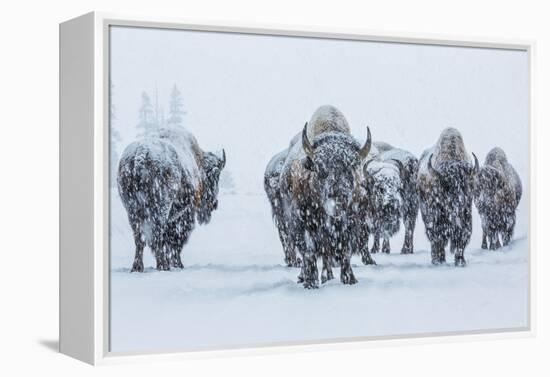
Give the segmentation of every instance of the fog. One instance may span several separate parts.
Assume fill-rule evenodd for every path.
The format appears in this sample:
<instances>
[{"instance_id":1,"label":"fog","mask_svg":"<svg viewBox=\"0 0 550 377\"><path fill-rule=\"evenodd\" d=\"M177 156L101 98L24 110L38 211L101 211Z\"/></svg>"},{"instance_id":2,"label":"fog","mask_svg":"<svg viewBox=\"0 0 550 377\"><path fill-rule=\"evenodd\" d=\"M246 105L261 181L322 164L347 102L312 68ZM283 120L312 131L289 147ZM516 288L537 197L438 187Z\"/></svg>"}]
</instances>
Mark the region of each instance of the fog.
<instances>
[{"instance_id":1,"label":"fog","mask_svg":"<svg viewBox=\"0 0 550 377\"><path fill-rule=\"evenodd\" d=\"M115 126L122 136L120 151L135 138L142 91L147 91L154 101L156 92L163 109L168 110L169 92L175 83L182 93L185 109L184 126L195 134L203 150L225 149L227 156L227 168L233 175L237 191L244 193L258 193L263 191L263 171L271 156L286 147L291 137L299 131L319 105L334 104L345 114L357 139L362 142L366 136L366 125L370 126L374 138L409 150L417 155L434 143L443 128L453 125L462 132L468 150L476 153L482 163L487 152L494 146L502 147L520 174L527 192L529 131L529 113L528 57L525 51L353 41L122 27L113 27L111 31L111 79L114 86L113 103L116 109Z\"/></svg>"}]
</instances>

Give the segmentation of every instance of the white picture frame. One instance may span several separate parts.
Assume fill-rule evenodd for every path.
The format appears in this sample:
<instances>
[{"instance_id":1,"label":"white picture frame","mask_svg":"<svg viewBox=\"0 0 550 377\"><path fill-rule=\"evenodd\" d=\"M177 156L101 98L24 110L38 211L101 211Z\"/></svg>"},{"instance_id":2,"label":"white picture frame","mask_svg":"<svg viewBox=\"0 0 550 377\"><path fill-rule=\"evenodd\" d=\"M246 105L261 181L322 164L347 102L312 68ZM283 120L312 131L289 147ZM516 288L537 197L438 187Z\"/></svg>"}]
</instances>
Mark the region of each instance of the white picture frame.
<instances>
[{"instance_id":1,"label":"white picture frame","mask_svg":"<svg viewBox=\"0 0 550 377\"><path fill-rule=\"evenodd\" d=\"M535 42L523 40L495 39L378 32L367 32L363 30L331 29L301 26L273 25L259 25L219 22L196 23L178 19L151 17L141 17L93 12L60 24L60 352L91 364L108 364L124 362L228 356L232 355L292 352L302 350L345 349L356 347L369 347L390 344L418 344L429 342L463 341L533 336L535 332L534 292L536 252L534 242L536 197L534 177L535 165L533 110L534 76L533 56L535 52ZM336 339L326 343L305 343L232 349L218 349L205 351L130 355L109 353L109 194L108 190L109 170L108 96L109 92L109 30L110 26L126 26L306 37L468 47L513 49L527 51L529 58L530 155L529 174L529 250L529 324L526 328L510 330L446 333L435 336L419 334L411 336L357 338L352 340Z\"/></svg>"}]
</instances>

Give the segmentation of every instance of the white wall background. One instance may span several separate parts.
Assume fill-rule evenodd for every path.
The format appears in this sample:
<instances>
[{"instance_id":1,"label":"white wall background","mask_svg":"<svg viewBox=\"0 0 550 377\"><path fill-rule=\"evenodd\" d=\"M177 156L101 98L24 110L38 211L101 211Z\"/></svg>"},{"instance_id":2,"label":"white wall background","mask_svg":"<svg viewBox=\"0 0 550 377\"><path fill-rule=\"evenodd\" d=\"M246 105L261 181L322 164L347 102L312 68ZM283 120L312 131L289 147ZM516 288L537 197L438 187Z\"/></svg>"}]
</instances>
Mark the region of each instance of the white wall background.
<instances>
[{"instance_id":1,"label":"white wall background","mask_svg":"<svg viewBox=\"0 0 550 377\"><path fill-rule=\"evenodd\" d=\"M550 95L550 25L544 3L536 1L485 1L466 0L452 3L425 0L409 1L382 1L374 3L347 1L307 1L285 0L262 2L240 0L228 1L111 0L57 1L22 1L3 4L1 28L2 52L0 75L3 122L0 153L2 163L1 206L3 263L0 279L2 306L0 313L0 368L3 375L54 373L62 375L165 375L169 374L204 375L280 376L300 374L317 375L416 375L430 376L501 375L548 375L548 349L550 345L548 256L541 242L548 223L544 214L549 201L544 197L548 181L548 169L542 166L549 156L547 151ZM58 327L58 225L58 23L94 9L142 14L179 16L191 19L281 23L361 28L366 30L433 33L467 36L512 37L538 39L535 82L538 162L536 180L539 193L536 208L538 228L536 270L537 288L535 292L538 335L533 339L524 339L442 344L431 342L425 345L391 347L346 351L329 351L280 355L232 358L149 365L138 365L93 369L51 351L56 346Z\"/></svg>"}]
</instances>

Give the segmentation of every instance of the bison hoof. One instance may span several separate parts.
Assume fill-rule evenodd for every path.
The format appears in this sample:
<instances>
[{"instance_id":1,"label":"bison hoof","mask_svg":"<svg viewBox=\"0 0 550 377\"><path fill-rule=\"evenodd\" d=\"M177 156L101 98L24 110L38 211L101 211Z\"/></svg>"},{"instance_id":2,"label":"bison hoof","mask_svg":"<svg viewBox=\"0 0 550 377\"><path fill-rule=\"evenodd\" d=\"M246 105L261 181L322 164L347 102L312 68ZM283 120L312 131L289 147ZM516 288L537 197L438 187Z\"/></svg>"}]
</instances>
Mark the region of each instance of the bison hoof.
<instances>
[{"instance_id":1,"label":"bison hoof","mask_svg":"<svg viewBox=\"0 0 550 377\"><path fill-rule=\"evenodd\" d=\"M365 265L376 265L376 262L370 257L362 257L362 263Z\"/></svg>"},{"instance_id":2,"label":"bison hoof","mask_svg":"<svg viewBox=\"0 0 550 377\"><path fill-rule=\"evenodd\" d=\"M177 262L174 262L172 265L172 267L180 269L183 269L184 267L184 266L181 261Z\"/></svg>"},{"instance_id":3,"label":"bison hoof","mask_svg":"<svg viewBox=\"0 0 550 377\"><path fill-rule=\"evenodd\" d=\"M305 281L303 285L305 289L318 289L319 287L319 285L317 281Z\"/></svg>"},{"instance_id":4,"label":"bison hoof","mask_svg":"<svg viewBox=\"0 0 550 377\"><path fill-rule=\"evenodd\" d=\"M328 281L334 279L332 272L328 272L330 273L322 274L321 277L321 283L324 284Z\"/></svg>"},{"instance_id":5,"label":"bison hoof","mask_svg":"<svg viewBox=\"0 0 550 377\"><path fill-rule=\"evenodd\" d=\"M342 275L341 280L341 281L343 284L352 285L358 283L358 280L353 276L355 275Z\"/></svg>"},{"instance_id":6,"label":"bison hoof","mask_svg":"<svg viewBox=\"0 0 550 377\"><path fill-rule=\"evenodd\" d=\"M142 261L134 261L131 271L132 272L143 272L144 270L144 266Z\"/></svg>"},{"instance_id":7,"label":"bison hoof","mask_svg":"<svg viewBox=\"0 0 550 377\"><path fill-rule=\"evenodd\" d=\"M163 263L161 264L157 264L157 270L160 271L168 271L170 270L170 266L166 263L167 264Z\"/></svg>"},{"instance_id":8,"label":"bison hoof","mask_svg":"<svg viewBox=\"0 0 550 377\"><path fill-rule=\"evenodd\" d=\"M413 254L413 248L409 246L403 246L402 251L401 249L401 254Z\"/></svg>"},{"instance_id":9,"label":"bison hoof","mask_svg":"<svg viewBox=\"0 0 550 377\"><path fill-rule=\"evenodd\" d=\"M464 258L465 257L455 257L455 266L463 267L466 266L466 262Z\"/></svg>"},{"instance_id":10,"label":"bison hoof","mask_svg":"<svg viewBox=\"0 0 550 377\"><path fill-rule=\"evenodd\" d=\"M435 265L439 265L447 263L445 259L437 258L432 258L432 264Z\"/></svg>"}]
</instances>

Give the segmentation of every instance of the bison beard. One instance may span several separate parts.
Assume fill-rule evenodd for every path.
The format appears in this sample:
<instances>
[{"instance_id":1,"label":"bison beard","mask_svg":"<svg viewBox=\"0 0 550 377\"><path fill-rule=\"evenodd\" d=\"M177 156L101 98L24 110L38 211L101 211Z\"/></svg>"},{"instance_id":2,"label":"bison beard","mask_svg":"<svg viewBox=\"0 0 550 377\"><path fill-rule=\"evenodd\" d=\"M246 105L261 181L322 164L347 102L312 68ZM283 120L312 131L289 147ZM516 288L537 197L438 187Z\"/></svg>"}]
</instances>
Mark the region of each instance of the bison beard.
<instances>
[{"instance_id":1,"label":"bison beard","mask_svg":"<svg viewBox=\"0 0 550 377\"><path fill-rule=\"evenodd\" d=\"M166 138L158 137L132 143L126 148L120 160L118 174L118 185L119 193L128 215L129 222L134 234L135 248L135 257L131 271L142 272L144 268L143 261L143 250L146 245L150 247L156 260L156 269L161 270L168 270L172 267L183 268L181 260L181 251L188 239L195 225L195 215L201 224L209 221L212 213L217 207L218 182L220 173L225 164L225 154L220 158L211 153L204 153L200 159L190 160L189 156L197 156L193 153L185 153L190 145L175 145ZM189 167L198 167L199 177L193 175L194 170ZM187 140L188 134L181 140ZM181 156L185 154L186 160Z\"/></svg>"}]
</instances>

